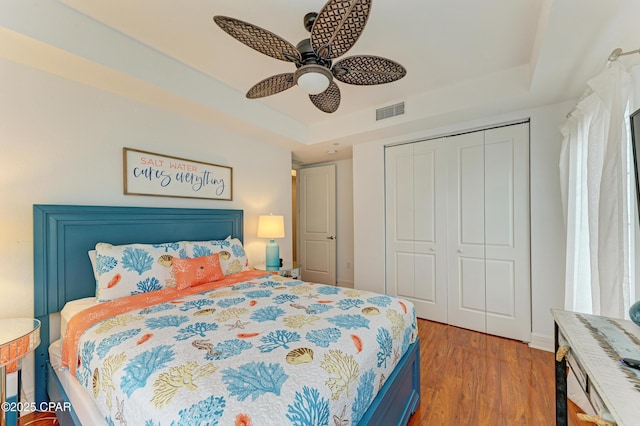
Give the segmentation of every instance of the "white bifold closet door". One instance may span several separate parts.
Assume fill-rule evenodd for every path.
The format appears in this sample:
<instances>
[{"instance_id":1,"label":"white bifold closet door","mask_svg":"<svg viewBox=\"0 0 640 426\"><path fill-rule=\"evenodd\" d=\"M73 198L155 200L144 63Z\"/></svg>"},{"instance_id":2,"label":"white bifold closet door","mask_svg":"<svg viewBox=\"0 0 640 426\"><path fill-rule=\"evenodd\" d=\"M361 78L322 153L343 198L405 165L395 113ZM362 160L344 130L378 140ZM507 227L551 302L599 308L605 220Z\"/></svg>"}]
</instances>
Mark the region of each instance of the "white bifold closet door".
<instances>
[{"instance_id":1,"label":"white bifold closet door","mask_svg":"<svg viewBox=\"0 0 640 426\"><path fill-rule=\"evenodd\" d=\"M525 341L530 340L529 201L528 123L492 129L388 148L386 154L387 274L387 292L411 299L415 303L418 316L474 330Z\"/></svg>"},{"instance_id":2,"label":"white bifold closet door","mask_svg":"<svg viewBox=\"0 0 640 426\"><path fill-rule=\"evenodd\" d=\"M386 232L387 238L386 271L387 293L410 299L414 303L418 317L440 322L447 322L446 213L446 204L439 201L446 198L446 165L443 161L446 157L445 146L437 140L433 140L397 146L387 150L386 165Z\"/></svg>"}]
</instances>

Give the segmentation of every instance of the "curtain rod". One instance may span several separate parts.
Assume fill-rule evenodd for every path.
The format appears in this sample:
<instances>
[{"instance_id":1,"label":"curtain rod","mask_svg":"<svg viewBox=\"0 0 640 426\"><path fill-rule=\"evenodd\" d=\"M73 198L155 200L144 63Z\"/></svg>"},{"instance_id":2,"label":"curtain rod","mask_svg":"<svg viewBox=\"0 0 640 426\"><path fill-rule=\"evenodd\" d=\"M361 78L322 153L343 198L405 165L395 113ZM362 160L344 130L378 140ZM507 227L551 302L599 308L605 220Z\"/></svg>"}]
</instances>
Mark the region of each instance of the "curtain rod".
<instances>
[{"instance_id":1,"label":"curtain rod","mask_svg":"<svg viewBox=\"0 0 640 426\"><path fill-rule=\"evenodd\" d=\"M640 53L640 49L636 49L631 51L625 52L620 48L615 48L608 57L607 62L607 66L610 66L612 62L616 61L620 56L624 56L633 54ZM578 104L585 98L592 93L591 89L587 88L579 99ZM567 120L571 117L576 108L574 107L566 116Z\"/></svg>"},{"instance_id":2,"label":"curtain rod","mask_svg":"<svg viewBox=\"0 0 640 426\"><path fill-rule=\"evenodd\" d=\"M640 49L633 50L631 51L625 52L620 48L615 48L611 53L608 58L609 62L617 60L620 56L631 55L631 54L640 53Z\"/></svg>"}]
</instances>

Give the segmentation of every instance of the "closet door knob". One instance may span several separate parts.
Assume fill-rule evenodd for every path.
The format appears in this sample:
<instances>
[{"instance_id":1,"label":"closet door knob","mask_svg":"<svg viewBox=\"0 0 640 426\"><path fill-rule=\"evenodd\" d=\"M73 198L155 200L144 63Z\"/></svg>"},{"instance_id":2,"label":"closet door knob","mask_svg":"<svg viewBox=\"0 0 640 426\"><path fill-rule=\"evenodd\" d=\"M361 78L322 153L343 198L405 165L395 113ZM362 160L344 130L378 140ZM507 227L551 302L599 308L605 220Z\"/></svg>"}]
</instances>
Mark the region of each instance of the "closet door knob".
<instances>
[{"instance_id":1,"label":"closet door knob","mask_svg":"<svg viewBox=\"0 0 640 426\"><path fill-rule=\"evenodd\" d=\"M430 250L434 252L435 250L436 252L436 248L435 247L431 247Z\"/></svg>"},{"instance_id":2,"label":"closet door knob","mask_svg":"<svg viewBox=\"0 0 640 426\"><path fill-rule=\"evenodd\" d=\"M459 253L463 253L463 249L461 248L460 248L456 251Z\"/></svg>"}]
</instances>

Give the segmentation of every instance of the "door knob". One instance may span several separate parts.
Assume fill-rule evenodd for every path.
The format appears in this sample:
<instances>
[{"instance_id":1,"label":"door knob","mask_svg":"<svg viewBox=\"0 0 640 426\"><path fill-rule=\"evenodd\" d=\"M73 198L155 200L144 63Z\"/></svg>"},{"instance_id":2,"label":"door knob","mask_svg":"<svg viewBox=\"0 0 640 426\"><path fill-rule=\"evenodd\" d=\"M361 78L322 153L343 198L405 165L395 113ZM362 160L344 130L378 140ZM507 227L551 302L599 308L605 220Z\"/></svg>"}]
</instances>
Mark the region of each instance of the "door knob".
<instances>
[{"instance_id":1,"label":"door knob","mask_svg":"<svg viewBox=\"0 0 640 426\"><path fill-rule=\"evenodd\" d=\"M456 251L459 253L463 253L463 248L462 250L461 248Z\"/></svg>"},{"instance_id":2,"label":"door knob","mask_svg":"<svg viewBox=\"0 0 640 426\"><path fill-rule=\"evenodd\" d=\"M336 238L333 236L329 236L325 238L329 240L333 240Z\"/></svg>"}]
</instances>

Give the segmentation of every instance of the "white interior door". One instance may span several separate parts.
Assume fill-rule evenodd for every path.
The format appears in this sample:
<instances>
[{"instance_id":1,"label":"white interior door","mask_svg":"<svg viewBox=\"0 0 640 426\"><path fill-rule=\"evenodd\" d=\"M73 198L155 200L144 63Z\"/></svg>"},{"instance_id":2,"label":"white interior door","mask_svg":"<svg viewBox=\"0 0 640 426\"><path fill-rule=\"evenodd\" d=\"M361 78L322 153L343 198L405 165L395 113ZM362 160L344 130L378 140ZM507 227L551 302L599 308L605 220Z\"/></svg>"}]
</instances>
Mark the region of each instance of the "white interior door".
<instances>
[{"instance_id":1,"label":"white interior door","mask_svg":"<svg viewBox=\"0 0 640 426\"><path fill-rule=\"evenodd\" d=\"M449 161L449 226L449 324L525 341L530 340L529 208L528 127L527 123L447 138Z\"/></svg>"},{"instance_id":2,"label":"white interior door","mask_svg":"<svg viewBox=\"0 0 640 426\"><path fill-rule=\"evenodd\" d=\"M450 324L486 333L485 309L486 305L485 264L484 200L485 196L484 173L484 132L475 132L447 138L449 179L448 220L447 226L449 235L448 248L449 282L448 314Z\"/></svg>"},{"instance_id":3,"label":"white interior door","mask_svg":"<svg viewBox=\"0 0 640 426\"><path fill-rule=\"evenodd\" d=\"M529 168L529 127L527 123L514 126L509 126L485 131L485 229L486 264L486 309L487 333L530 342L531 333L530 306L530 277Z\"/></svg>"},{"instance_id":4,"label":"white interior door","mask_svg":"<svg viewBox=\"0 0 640 426\"><path fill-rule=\"evenodd\" d=\"M409 299L414 303L419 317L505 337L526 341L530 340L530 287L529 184L529 125L525 123L493 129L387 148L385 152L386 220L386 281L388 293Z\"/></svg>"},{"instance_id":5,"label":"white interior door","mask_svg":"<svg viewBox=\"0 0 640 426\"><path fill-rule=\"evenodd\" d=\"M299 204L300 208L299 215L300 238L299 255L299 261L302 266L302 279L306 281L336 285L336 177L335 165L322 166L302 169L298 171Z\"/></svg>"},{"instance_id":6,"label":"white interior door","mask_svg":"<svg viewBox=\"0 0 640 426\"><path fill-rule=\"evenodd\" d=\"M387 293L406 298L415 304L417 317L447 323L446 216L446 168L444 167L445 151L442 141L433 140L387 148L386 153L386 217L387 248L386 273Z\"/></svg>"}]
</instances>

